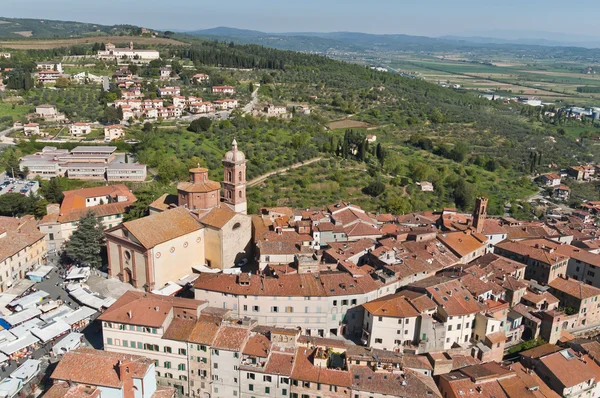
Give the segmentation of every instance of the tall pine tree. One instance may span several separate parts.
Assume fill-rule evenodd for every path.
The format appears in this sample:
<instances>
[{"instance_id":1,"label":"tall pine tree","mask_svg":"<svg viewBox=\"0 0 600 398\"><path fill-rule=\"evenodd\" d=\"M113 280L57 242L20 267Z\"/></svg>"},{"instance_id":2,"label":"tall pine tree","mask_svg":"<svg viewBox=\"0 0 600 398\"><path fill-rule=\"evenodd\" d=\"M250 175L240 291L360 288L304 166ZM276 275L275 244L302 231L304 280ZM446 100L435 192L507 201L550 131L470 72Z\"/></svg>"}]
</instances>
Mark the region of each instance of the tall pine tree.
<instances>
[{"instance_id":1,"label":"tall pine tree","mask_svg":"<svg viewBox=\"0 0 600 398\"><path fill-rule=\"evenodd\" d=\"M89 211L84 217L79 220L79 224L76 230L74 231L66 245L65 250L67 255L74 263L99 268L102 264L102 260L100 255L104 242L104 236L103 229L93 212Z\"/></svg>"}]
</instances>

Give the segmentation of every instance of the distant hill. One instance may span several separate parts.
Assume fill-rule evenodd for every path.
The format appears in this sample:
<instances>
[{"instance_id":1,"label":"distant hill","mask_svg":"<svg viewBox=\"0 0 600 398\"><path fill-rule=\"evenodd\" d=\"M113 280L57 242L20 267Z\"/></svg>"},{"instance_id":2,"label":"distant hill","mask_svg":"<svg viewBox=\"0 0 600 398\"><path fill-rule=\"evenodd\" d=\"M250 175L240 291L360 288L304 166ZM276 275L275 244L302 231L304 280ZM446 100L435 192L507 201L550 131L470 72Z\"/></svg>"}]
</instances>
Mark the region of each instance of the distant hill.
<instances>
[{"instance_id":1,"label":"distant hill","mask_svg":"<svg viewBox=\"0 0 600 398\"><path fill-rule=\"evenodd\" d=\"M189 34L209 39L228 40L248 44L257 44L280 49L308 52L318 52L325 53L330 51L363 52L387 52L419 51L434 52L445 51L518 50L534 50L540 52L545 52L553 48L571 48L571 51L580 52L588 48L600 48L600 42L561 41L552 36L547 39L507 39L479 36L446 36L437 38L399 34L369 34L357 32L303 32L269 33L252 30L246 30L223 27L187 32Z\"/></svg>"},{"instance_id":2,"label":"distant hill","mask_svg":"<svg viewBox=\"0 0 600 398\"><path fill-rule=\"evenodd\" d=\"M109 26L96 24L67 21L61 21L37 19L21 19L0 17L0 38L14 39L25 38L62 38L91 36L110 35L127 35L131 34L136 35L141 33L141 28L130 25L119 25Z\"/></svg>"}]
</instances>

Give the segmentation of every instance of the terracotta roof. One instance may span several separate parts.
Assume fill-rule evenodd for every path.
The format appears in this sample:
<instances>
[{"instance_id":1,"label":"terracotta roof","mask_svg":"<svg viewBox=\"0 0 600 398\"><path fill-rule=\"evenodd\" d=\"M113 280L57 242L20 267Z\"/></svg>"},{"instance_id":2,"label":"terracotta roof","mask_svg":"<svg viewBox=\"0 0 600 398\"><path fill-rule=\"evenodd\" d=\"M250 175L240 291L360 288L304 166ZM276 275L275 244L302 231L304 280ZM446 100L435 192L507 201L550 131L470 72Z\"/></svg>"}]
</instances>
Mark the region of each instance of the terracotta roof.
<instances>
[{"instance_id":1,"label":"terracotta roof","mask_svg":"<svg viewBox=\"0 0 600 398\"><path fill-rule=\"evenodd\" d=\"M483 307L461 283L457 280L451 280L425 289L436 303L444 309L448 316L457 316L477 313L483 310Z\"/></svg>"},{"instance_id":2,"label":"terracotta roof","mask_svg":"<svg viewBox=\"0 0 600 398\"><path fill-rule=\"evenodd\" d=\"M134 291L127 291L98 318L102 321L129 324L156 328L161 327L173 308L179 308L187 311L191 319L195 319L198 307L205 304L205 302L196 300L159 295Z\"/></svg>"},{"instance_id":3,"label":"terracotta roof","mask_svg":"<svg viewBox=\"0 0 600 398\"><path fill-rule=\"evenodd\" d=\"M199 319L195 324L193 329L189 335L188 338L191 343L206 345L212 345L221 324L220 319L210 316L201 315Z\"/></svg>"},{"instance_id":4,"label":"terracotta roof","mask_svg":"<svg viewBox=\"0 0 600 398\"><path fill-rule=\"evenodd\" d=\"M219 330L215 339L212 346L214 348L240 352L244 346L247 340L249 333L249 329L242 327L222 326Z\"/></svg>"},{"instance_id":5,"label":"terracotta roof","mask_svg":"<svg viewBox=\"0 0 600 398\"><path fill-rule=\"evenodd\" d=\"M522 352L521 351L520 356L529 357L535 359L541 358L542 357L556 352L561 350L561 348L553 344L545 344Z\"/></svg>"},{"instance_id":6,"label":"terracotta roof","mask_svg":"<svg viewBox=\"0 0 600 398\"><path fill-rule=\"evenodd\" d=\"M558 398L561 396L555 392L534 372L530 372L526 369L519 362L511 363L511 366L516 375L525 385L528 388L535 392L537 398ZM537 387L538 391L534 391Z\"/></svg>"},{"instance_id":7,"label":"terracotta roof","mask_svg":"<svg viewBox=\"0 0 600 398\"><path fill-rule=\"evenodd\" d=\"M576 353L570 349L566 349L559 352L554 353L541 358L540 361L559 381L565 388L572 387L598 377L592 364L595 365L594 361L588 361L591 363L586 363L576 355ZM570 358L565 357L565 355L569 356Z\"/></svg>"},{"instance_id":8,"label":"terracotta roof","mask_svg":"<svg viewBox=\"0 0 600 398\"><path fill-rule=\"evenodd\" d=\"M360 222L346 227L344 229L345 234L349 237L373 236L379 237L383 235L380 230L369 224L364 223Z\"/></svg>"},{"instance_id":9,"label":"terracotta roof","mask_svg":"<svg viewBox=\"0 0 600 398\"><path fill-rule=\"evenodd\" d=\"M47 398L95 398L99 397L101 393L100 389L95 387L83 385L73 385L65 381L66 382L58 382L52 385L52 386L49 390L45 392L43 396Z\"/></svg>"},{"instance_id":10,"label":"terracotta roof","mask_svg":"<svg viewBox=\"0 0 600 398\"><path fill-rule=\"evenodd\" d=\"M224 227L232 218L236 216L236 213L228 208L216 207L204 213L199 214L199 219L202 224L216 228L220 229Z\"/></svg>"},{"instance_id":11,"label":"terracotta roof","mask_svg":"<svg viewBox=\"0 0 600 398\"><path fill-rule=\"evenodd\" d=\"M182 191L188 193L205 193L210 192L217 191L221 189L221 183L210 180L205 180L207 181L194 183L192 182L182 182L178 183L177 188L178 191Z\"/></svg>"},{"instance_id":12,"label":"terracotta roof","mask_svg":"<svg viewBox=\"0 0 600 398\"><path fill-rule=\"evenodd\" d=\"M89 212L93 213L97 217L102 217L127 213L127 209L135 202L129 201L124 202L119 202L85 208L71 210L71 211L65 214L59 214L56 220L61 223L75 222L86 216ZM48 221L52 222L53 217L42 220L44 222Z\"/></svg>"},{"instance_id":13,"label":"terracotta roof","mask_svg":"<svg viewBox=\"0 0 600 398\"><path fill-rule=\"evenodd\" d=\"M290 376L292 373L294 362L294 355L287 353L272 352L269 358L265 367L265 373L276 374L286 376Z\"/></svg>"},{"instance_id":14,"label":"terracotta roof","mask_svg":"<svg viewBox=\"0 0 600 398\"><path fill-rule=\"evenodd\" d=\"M291 375L292 378L297 380L345 387L351 387L352 383L352 378L350 372L346 370L335 370L327 368L318 367L313 365L313 358L317 348L313 349L303 348L301 347L296 350L296 358Z\"/></svg>"},{"instance_id":15,"label":"terracotta roof","mask_svg":"<svg viewBox=\"0 0 600 398\"><path fill-rule=\"evenodd\" d=\"M5 237L0 237L0 263L30 246L45 238L45 235L41 233L37 230L36 222L33 216L25 216L21 219L1 216L0 219L0 233L6 233Z\"/></svg>"},{"instance_id":16,"label":"terracotta roof","mask_svg":"<svg viewBox=\"0 0 600 398\"><path fill-rule=\"evenodd\" d=\"M185 342L189 341L189 337L194 329L196 324L196 320L194 315L194 318L186 319L173 319L165 331L162 337L163 339L179 341Z\"/></svg>"},{"instance_id":17,"label":"terracotta roof","mask_svg":"<svg viewBox=\"0 0 600 398\"><path fill-rule=\"evenodd\" d=\"M105 387L115 387L120 388L123 384L119 377L117 369L117 365L119 361L128 362L132 377L140 379L144 377L155 361L141 356L99 350L87 349L79 349L66 353L56 367L51 376L52 379Z\"/></svg>"},{"instance_id":18,"label":"terracotta roof","mask_svg":"<svg viewBox=\"0 0 600 398\"><path fill-rule=\"evenodd\" d=\"M135 220L123 223L123 226L147 249L152 248L162 243L176 238L202 229L202 225L184 208L181 207L155 214Z\"/></svg>"},{"instance_id":19,"label":"terracotta roof","mask_svg":"<svg viewBox=\"0 0 600 398\"><path fill-rule=\"evenodd\" d=\"M243 350L242 354L263 358L267 358L271 347L271 342L264 334L257 333L250 337L247 342Z\"/></svg>"},{"instance_id":20,"label":"terracotta roof","mask_svg":"<svg viewBox=\"0 0 600 398\"><path fill-rule=\"evenodd\" d=\"M417 372L406 370L402 376L400 373L375 372L369 367L356 366L352 368L352 391L363 391L375 394L381 394L387 396L407 397L416 398L423 398L442 397L431 377L425 376Z\"/></svg>"},{"instance_id":21,"label":"terracotta roof","mask_svg":"<svg viewBox=\"0 0 600 398\"><path fill-rule=\"evenodd\" d=\"M112 185L74 190L63 192L64 196L60 211L65 214L75 209L86 209L86 199L100 197L108 197L115 199L119 196L123 196L127 198L127 201L135 201L136 199L127 186L123 184L119 184L115 185Z\"/></svg>"},{"instance_id":22,"label":"terracotta roof","mask_svg":"<svg viewBox=\"0 0 600 398\"><path fill-rule=\"evenodd\" d=\"M506 341L506 335L504 334L505 333L500 331L498 332L492 333L485 336L488 340L489 339L492 344L500 343Z\"/></svg>"},{"instance_id":23,"label":"terracotta roof","mask_svg":"<svg viewBox=\"0 0 600 398\"><path fill-rule=\"evenodd\" d=\"M451 250L456 254L461 257L466 256L475 251L480 249L485 246L484 244L470 233L466 232L451 232L447 233L438 235L438 239Z\"/></svg>"},{"instance_id":24,"label":"terracotta roof","mask_svg":"<svg viewBox=\"0 0 600 398\"><path fill-rule=\"evenodd\" d=\"M177 195L176 195L166 193L148 205L150 206L148 207L164 211L169 209L178 205L178 199Z\"/></svg>"},{"instance_id":25,"label":"terracotta roof","mask_svg":"<svg viewBox=\"0 0 600 398\"><path fill-rule=\"evenodd\" d=\"M522 241L507 240L496 244L496 248L497 248L529 258L533 259L546 264L553 265L557 263L568 259L568 257L562 255L552 249L547 248L540 245L536 246L530 246Z\"/></svg>"},{"instance_id":26,"label":"terracotta roof","mask_svg":"<svg viewBox=\"0 0 600 398\"><path fill-rule=\"evenodd\" d=\"M552 289L558 291L575 298L582 300L600 295L600 289L598 288L573 279L556 278L548 284Z\"/></svg>"},{"instance_id":27,"label":"terracotta roof","mask_svg":"<svg viewBox=\"0 0 600 398\"><path fill-rule=\"evenodd\" d=\"M363 308L374 316L382 316L402 318L411 317L416 317L420 315L421 311L412 301L409 297L407 297L404 291L391 295L382 297L363 304ZM433 301L423 294L421 301L429 301L428 309L436 310L437 306Z\"/></svg>"}]
</instances>

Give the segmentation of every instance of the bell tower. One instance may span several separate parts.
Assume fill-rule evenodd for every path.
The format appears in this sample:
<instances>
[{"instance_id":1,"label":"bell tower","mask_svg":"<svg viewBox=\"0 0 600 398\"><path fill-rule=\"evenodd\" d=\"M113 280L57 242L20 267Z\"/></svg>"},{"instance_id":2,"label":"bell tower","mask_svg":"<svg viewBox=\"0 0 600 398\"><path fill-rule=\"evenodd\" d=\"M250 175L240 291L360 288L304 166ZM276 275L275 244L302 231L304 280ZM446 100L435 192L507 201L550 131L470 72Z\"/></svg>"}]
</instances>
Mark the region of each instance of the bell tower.
<instances>
[{"instance_id":1,"label":"bell tower","mask_svg":"<svg viewBox=\"0 0 600 398\"><path fill-rule=\"evenodd\" d=\"M477 197L475 203L475 208L473 216L473 226L477 233L482 233L485 220L487 215L487 211L488 199L484 197Z\"/></svg>"},{"instance_id":2,"label":"bell tower","mask_svg":"<svg viewBox=\"0 0 600 398\"><path fill-rule=\"evenodd\" d=\"M223 160L224 170L224 182L223 201L235 212L247 214L246 187L246 163L247 161L243 152L239 151L235 138L232 143L232 147L230 151L226 153Z\"/></svg>"}]
</instances>

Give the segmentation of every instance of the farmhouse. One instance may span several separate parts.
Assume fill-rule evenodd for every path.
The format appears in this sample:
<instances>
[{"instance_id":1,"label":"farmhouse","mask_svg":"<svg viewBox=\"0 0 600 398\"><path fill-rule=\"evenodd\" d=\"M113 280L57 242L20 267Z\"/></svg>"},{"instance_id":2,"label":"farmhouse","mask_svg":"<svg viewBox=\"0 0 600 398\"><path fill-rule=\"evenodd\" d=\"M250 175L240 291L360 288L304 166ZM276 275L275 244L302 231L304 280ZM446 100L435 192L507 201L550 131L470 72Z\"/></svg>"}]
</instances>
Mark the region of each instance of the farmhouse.
<instances>
[{"instance_id":1,"label":"farmhouse","mask_svg":"<svg viewBox=\"0 0 600 398\"><path fill-rule=\"evenodd\" d=\"M69 131L70 135L77 137L77 136L86 135L90 133L91 131L91 127L90 123L75 123L69 126Z\"/></svg>"}]
</instances>

